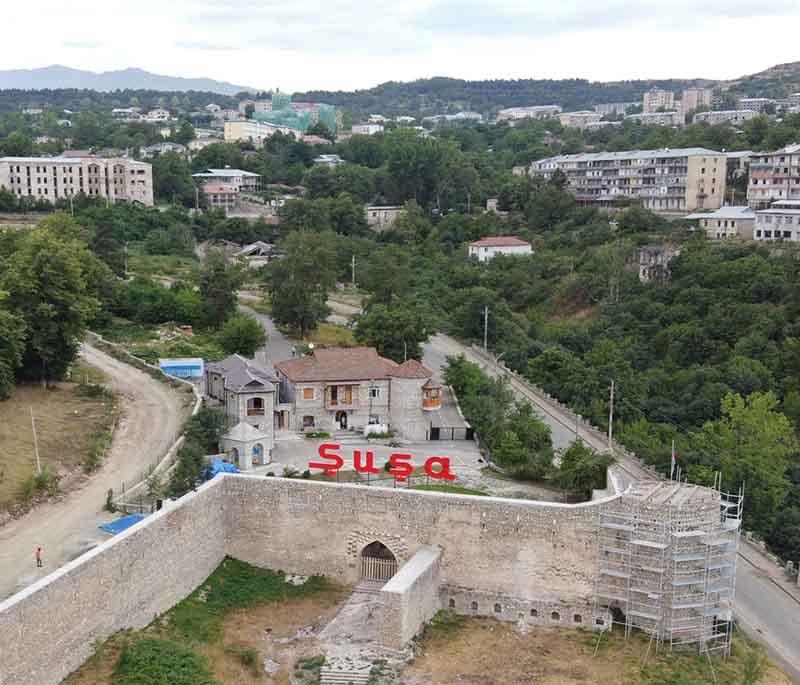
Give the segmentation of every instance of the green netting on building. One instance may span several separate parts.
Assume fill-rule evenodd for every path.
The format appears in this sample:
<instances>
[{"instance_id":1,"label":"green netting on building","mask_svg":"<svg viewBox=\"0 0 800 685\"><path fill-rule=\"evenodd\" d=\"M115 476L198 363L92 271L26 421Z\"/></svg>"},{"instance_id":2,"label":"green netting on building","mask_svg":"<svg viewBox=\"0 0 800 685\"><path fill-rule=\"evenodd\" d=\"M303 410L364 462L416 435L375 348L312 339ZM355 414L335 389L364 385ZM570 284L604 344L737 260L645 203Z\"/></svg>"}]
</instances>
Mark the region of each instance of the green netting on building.
<instances>
[{"instance_id":1,"label":"green netting on building","mask_svg":"<svg viewBox=\"0 0 800 685\"><path fill-rule=\"evenodd\" d=\"M337 131L337 115L335 106L324 104L315 104L313 108L296 109L292 107L291 97L277 91L272 97L272 111L266 112L259 112L252 114L255 120L289 128L304 133L319 121L323 123L334 135Z\"/></svg>"}]
</instances>

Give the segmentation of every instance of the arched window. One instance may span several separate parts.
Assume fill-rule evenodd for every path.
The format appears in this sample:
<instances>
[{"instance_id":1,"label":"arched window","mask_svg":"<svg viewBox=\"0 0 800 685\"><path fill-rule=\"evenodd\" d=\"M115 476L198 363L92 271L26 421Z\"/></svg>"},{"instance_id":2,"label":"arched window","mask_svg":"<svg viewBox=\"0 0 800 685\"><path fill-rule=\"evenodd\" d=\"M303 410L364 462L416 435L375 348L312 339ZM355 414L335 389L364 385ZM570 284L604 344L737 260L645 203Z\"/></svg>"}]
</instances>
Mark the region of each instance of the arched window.
<instances>
[{"instance_id":1,"label":"arched window","mask_svg":"<svg viewBox=\"0 0 800 685\"><path fill-rule=\"evenodd\" d=\"M247 416L263 416L265 412L264 402L263 398L255 397L247 400Z\"/></svg>"},{"instance_id":2,"label":"arched window","mask_svg":"<svg viewBox=\"0 0 800 685\"><path fill-rule=\"evenodd\" d=\"M551 613L551 619L554 621L560 621L560 616L559 612L555 611Z\"/></svg>"},{"instance_id":3,"label":"arched window","mask_svg":"<svg viewBox=\"0 0 800 685\"><path fill-rule=\"evenodd\" d=\"M499 603L495 603L494 606L494 612L496 613L500 613L501 611L501 606Z\"/></svg>"},{"instance_id":4,"label":"arched window","mask_svg":"<svg viewBox=\"0 0 800 685\"><path fill-rule=\"evenodd\" d=\"M451 598L449 601L449 607L450 609L454 609L455 607L455 600Z\"/></svg>"},{"instance_id":5,"label":"arched window","mask_svg":"<svg viewBox=\"0 0 800 685\"><path fill-rule=\"evenodd\" d=\"M264 449L262 444L256 443L252 449L252 454L253 462L259 464L263 463L264 453Z\"/></svg>"},{"instance_id":6,"label":"arched window","mask_svg":"<svg viewBox=\"0 0 800 685\"><path fill-rule=\"evenodd\" d=\"M536 609L531 609L530 612L531 617L538 617L538 610Z\"/></svg>"},{"instance_id":7,"label":"arched window","mask_svg":"<svg viewBox=\"0 0 800 685\"><path fill-rule=\"evenodd\" d=\"M471 602L471 610L473 611L477 611L478 609L478 604L476 601L472 601L474 602Z\"/></svg>"}]
</instances>

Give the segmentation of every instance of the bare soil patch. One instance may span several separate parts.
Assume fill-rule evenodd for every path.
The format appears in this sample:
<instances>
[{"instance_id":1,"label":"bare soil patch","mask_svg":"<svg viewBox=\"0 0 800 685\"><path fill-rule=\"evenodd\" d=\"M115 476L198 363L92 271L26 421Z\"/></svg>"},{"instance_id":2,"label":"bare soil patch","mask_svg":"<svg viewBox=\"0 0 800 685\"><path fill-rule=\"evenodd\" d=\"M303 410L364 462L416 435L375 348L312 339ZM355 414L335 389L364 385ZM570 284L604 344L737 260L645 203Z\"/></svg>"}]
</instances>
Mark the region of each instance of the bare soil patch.
<instances>
[{"instance_id":1,"label":"bare soil patch","mask_svg":"<svg viewBox=\"0 0 800 685\"><path fill-rule=\"evenodd\" d=\"M408 685L465 685L578 685L600 683L630 684L641 683L681 683L687 685L714 681L707 662L693 653L670 653L664 650L656 656L652 650L643 669L649 641L644 635L634 633L628 641L617 635L603 637L596 656L597 635L584 631L549 629L537 629L525 635L516 631L512 625L488 619L464 619L459 626L427 636L423 642L423 653L404 671L402 681ZM717 683L742 683L742 656L749 648L742 642L736 641L734 655L728 662L715 662ZM792 681L777 667L769 665L759 681L760 685L789 685ZM685 678L672 680L669 676Z\"/></svg>"},{"instance_id":2,"label":"bare soil patch","mask_svg":"<svg viewBox=\"0 0 800 685\"><path fill-rule=\"evenodd\" d=\"M114 421L113 400L105 395L94 396L80 391L78 382L59 382L47 390L39 384L21 384L14 389L10 398L0 402L0 510L7 509L20 501L23 483L36 472L36 465L31 417L32 408L36 424L38 445L42 467L48 467L61 478L60 488L67 491L82 481L82 466L96 437ZM102 384L106 379L101 372L85 364L76 364L73 368L72 379Z\"/></svg>"}]
</instances>

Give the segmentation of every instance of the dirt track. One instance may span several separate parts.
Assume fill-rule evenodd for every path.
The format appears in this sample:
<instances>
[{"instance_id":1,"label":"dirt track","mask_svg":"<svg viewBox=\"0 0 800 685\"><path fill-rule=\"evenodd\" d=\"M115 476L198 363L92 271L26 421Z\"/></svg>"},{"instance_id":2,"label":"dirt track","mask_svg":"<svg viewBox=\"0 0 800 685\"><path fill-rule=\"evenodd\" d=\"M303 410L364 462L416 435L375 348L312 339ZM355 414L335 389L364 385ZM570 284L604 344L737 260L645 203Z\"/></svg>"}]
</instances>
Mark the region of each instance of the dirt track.
<instances>
[{"instance_id":1,"label":"dirt track","mask_svg":"<svg viewBox=\"0 0 800 685\"><path fill-rule=\"evenodd\" d=\"M29 585L107 538L98 525L114 517L102 510L108 488L118 489L123 481L129 484L136 480L147 465L165 453L181 429L183 417L190 412L184 399L190 396L180 394L142 372L117 360L85 344L81 353L86 361L102 370L109 377L109 384L120 396L122 416L114 436L112 446L101 469L79 489L54 502L39 506L23 517L0 528L0 600ZM43 548L44 569L35 569L34 550L37 545Z\"/></svg>"}]
</instances>

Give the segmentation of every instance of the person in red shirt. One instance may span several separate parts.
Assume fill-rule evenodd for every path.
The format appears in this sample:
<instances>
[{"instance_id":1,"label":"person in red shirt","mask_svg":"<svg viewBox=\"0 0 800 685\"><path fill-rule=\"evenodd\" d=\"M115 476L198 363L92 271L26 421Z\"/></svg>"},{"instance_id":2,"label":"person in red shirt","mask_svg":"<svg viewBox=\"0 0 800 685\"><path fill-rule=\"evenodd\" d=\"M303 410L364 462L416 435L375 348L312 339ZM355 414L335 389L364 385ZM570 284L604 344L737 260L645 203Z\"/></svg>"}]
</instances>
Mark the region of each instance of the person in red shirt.
<instances>
[{"instance_id":1,"label":"person in red shirt","mask_svg":"<svg viewBox=\"0 0 800 685\"><path fill-rule=\"evenodd\" d=\"M41 557L42 549L41 547L37 547L35 551L35 555L37 567L41 568L43 565Z\"/></svg>"}]
</instances>

